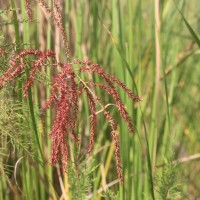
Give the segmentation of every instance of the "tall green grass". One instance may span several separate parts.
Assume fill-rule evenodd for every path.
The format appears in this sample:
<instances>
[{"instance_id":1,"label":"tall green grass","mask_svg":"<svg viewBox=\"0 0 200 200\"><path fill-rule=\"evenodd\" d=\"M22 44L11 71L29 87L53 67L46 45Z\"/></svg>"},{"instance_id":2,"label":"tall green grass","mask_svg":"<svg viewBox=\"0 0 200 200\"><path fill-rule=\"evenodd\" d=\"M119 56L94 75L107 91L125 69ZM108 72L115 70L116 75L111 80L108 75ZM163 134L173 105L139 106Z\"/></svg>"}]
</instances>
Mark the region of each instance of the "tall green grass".
<instances>
[{"instance_id":1,"label":"tall green grass","mask_svg":"<svg viewBox=\"0 0 200 200\"><path fill-rule=\"evenodd\" d=\"M113 145L109 136L109 128L101 112L97 115L98 121L95 146L91 155L86 155L89 138L89 126L90 114L87 99L83 97L81 104L79 122L77 131L81 140L81 145L78 149L69 140L71 161L68 175L60 176L59 167L52 167L48 165L51 144L48 134L55 115L55 110L48 111L43 117L39 107L45 100L40 98L43 91L49 96L51 90L48 86L42 90L39 84L35 83L34 88L29 93L28 101L22 99L22 83L26 76L18 81L18 100L23 109L16 111L21 115L27 117L32 131L27 131L27 135L32 134L33 141L29 147L33 154L31 158L25 151L15 150L15 144L10 145L12 154L5 156L10 153L9 146L4 149L0 142L0 165L1 169L0 186L0 199L60 199L70 199L76 194L85 194L79 198L103 199L106 194L110 198L123 200L158 199L156 188L158 182L165 186L166 181L154 179L156 173L162 172L167 177L177 176L175 181L184 183L179 188L183 196L176 195L172 197L170 191L165 199L194 199L200 196L199 181L195 175L199 173L198 160L186 160L191 155L199 153L199 132L200 106L199 83L200 74L199 61L199 38L198 17L199 9L197 0L163 1L152 0L142 1L123 0L101 1L75 1L67 0L62 5L62 14L71 49L75 58L82 59L89 58L103 67L105 71L116 76L141 97L141 102L135 106L120 89L119 94L134 122L136 131L133 135L129 133L125 124L116 111L111 99L99 90L97 94L109 105L108 107L118 122L118 131L120 138L120 149L124 175L124 184L119 184L115 167ZM0 49L15 42L16 52L22 49L53 49L59 56L61 60L65 62L62 46L62 42L52 24L50 16L44 14L39 7L32 3L35 20L29 23L25 20L26 14L24 2L11 0L10 2L0 2L1 11L11 6L12 11L0 12L0 21L4 40L0 44ZM185 158L184 162L175 167L166 165L166 158L171 162L181 158ZM45 78L47 82L51 81L52 75L58 72L47 67ZM0 137L7 127L0 127ZM88 80L85 76L81 75L82 80ZM99 78L95 76L95 81L100 82ZM173 169L173 172L169 173L164 166L169 170ZM7 165L13 165L12 171ZM0 75L4 67L0 67ZM0 63L3 64L3 58L1 58ZM166 180L162 175L160 179ZM26 123L22 119L21 124ZM24 140L24 134L20 140ZM173 150L174 156L170 156ZM45 46L41 46L44 42Z\"/></svg>"}]
</instances>

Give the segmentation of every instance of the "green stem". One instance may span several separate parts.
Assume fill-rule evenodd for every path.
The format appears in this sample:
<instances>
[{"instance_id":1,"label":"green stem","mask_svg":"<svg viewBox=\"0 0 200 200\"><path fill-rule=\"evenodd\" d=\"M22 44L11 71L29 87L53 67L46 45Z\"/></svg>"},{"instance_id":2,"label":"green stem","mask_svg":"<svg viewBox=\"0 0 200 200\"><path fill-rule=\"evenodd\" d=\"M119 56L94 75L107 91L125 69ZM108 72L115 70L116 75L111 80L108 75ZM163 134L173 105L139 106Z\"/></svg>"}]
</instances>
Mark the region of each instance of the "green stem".
<instances>
[{"instance_id":1,"label":"green stem","mask_svg":"<svg viewBox=\"0 0 200 200\"><path fill-rule=\"evenodd\" d=\"M32 96L31 88L29 88L28 91L28 98L29 106L31 117L33 127L36 139L37 144L42 158L43 160L43 156L41 146L39 140L38 132L37 127L36 121L35 118L33 103ZM27 75L28 77L28 73L27 71Z\"/></svg>"},{"instance_id":2,"label":"green stem","mask_svg":"<svg viewBox=\"0 0 200 200\"><path fill-rule=\"evenodd\" d=\"M14 0L10 0L11 5L13 12L13 20L14 24L15 36L16 42L15 40L16 46L16 53L19 53L20 51L20 37L18 23L17 14L15 5ZM22 115L23 115L22 104L23 104L22 87L22 81L20 80L17 81L18 91L18 100L21 106L20 105L19 114ZM26 192L25 195L26 197L30 195L29 194L27 182L27 177L25 176L26 172L26 164L25 160L23 160L22 165L22 173L24 174L23 179L23 189L24 187ZM23 123L23 119L21 118L20 117L20 121L21 125ZM22 136L22 140L24 140L24 136ZM24 155L24 152L23 153Z\"/></svg>"},{"instance_id":3,"label":"green stem","mask_svg":"<svg viewBox=\"0 0 200 200\"><path fill-rule=\"evenodd\" d=\"M16 44L16 50L18 54L20 50L20 38L19 33L18 22L16 10L14 0L11 0L11 6L13 10L13 17L14 21L13 19L14 23L15 32Z\"/></svg>"},{"instance_id":4,"label":"green stem","mask_svg":"<svg viewBox=\"0 0 200 200\"><path fill-rule=\"evenodd\" d=\"M32 98L31 89L29 89L28 94L29 108L30 110L32 123L36 139L39 150L42 157L43 157L42 154L41 146L40 146L38 134L36 122L34 112L33 106L33 102ZM16 52L19 53L20 51L20 40L19 31L17 15L14 0L11 0L11 6L13 10L14 26L15 30L16 46ZM22 81L19 81L18 84L19 90L18 95L20 103L22 103ZM28 78L28 74L27 72L27 76ZM22 113L22 110L21 111Z\"/></svg>"}]
</instances>

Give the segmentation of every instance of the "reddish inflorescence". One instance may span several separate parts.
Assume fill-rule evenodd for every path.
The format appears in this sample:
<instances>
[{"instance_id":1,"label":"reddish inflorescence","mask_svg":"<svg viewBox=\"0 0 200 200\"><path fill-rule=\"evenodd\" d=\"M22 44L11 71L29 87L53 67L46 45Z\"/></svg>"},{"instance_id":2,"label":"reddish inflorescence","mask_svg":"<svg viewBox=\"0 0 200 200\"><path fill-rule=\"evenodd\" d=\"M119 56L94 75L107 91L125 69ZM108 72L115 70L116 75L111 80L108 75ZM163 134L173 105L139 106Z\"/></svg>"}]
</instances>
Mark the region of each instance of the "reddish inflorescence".
<instances>
[{"instance_id":1,"label":"reddish inflorescence","mask_svg":"<svg viewBox=\"0 0 200 200\"><path fill-rule=\"evenodd\" d=\"M29 21L32 21L33 17L32 19L32 13L30 0L25 0L25 9L26 7L27 14Z\"/></svg>"},{"instance_id":2,"label":"reddish inflorescence","mask_svg":"<svg viewBox=\"0 0 200 200\"><path fill-rule=\"evenodd\" d=\"M65 47L65 52L67 59L67 63L57 63L56 61L54 52L50 50L43 52L36 50L23 50L11 59L10 66L0 79L0 88L1 88L22 74L26 65L30 66L30 74L27 81L24 85L24 97L28 96L28 89L32 86L37 72L42 66L48 66L44 63L50 59L53 64L61 69L57 76L53 79L51 87L51 92L49 97L45 104L45 109L49 109L54 104L56 108L56 116L51 128L50 137L52 140L52 144L50 162L51 165L61 162L63 170L67 172L68 155L69 155L67 142L67 138L71 136L77 145L79 144L79 140L75 131L79 112L78 103L79 96L83 93L85 93L88 99L89 107L91 112L90 125L90 140L88 149L88 153L91 153L94 145L95 135L97 120L96 107L97 103L102 107L105 118L108 122L111 128L111 137L114 143L114 147L117 167L116 167L118 176L121 181L123 180L122 166L120 157L119 142L119 138L116 131L117 125L115 121L100 99L92 91L97 87L103 90L113 98L116 104L116 106L121 116L126 123L130 132L134 132L134 126L130 117L123 104L115 87L116 84L118 86L127 93L128 97L136 102L141 100L123 83L115 77L108 74L97 64L95 64L91 61L87 60L86 61L76 60L70 62L70 54L66 37L65 31L62 24L62 20L59 7L56 1L52 0L53 5L53 9L47 6L43 0L36 0L37 3L48 13L52 16L55 25L59 27ZM78 70L81 73L88 73L100 75L104 83L96 83L92 81L88 83L84 82L75 72L73 68L74 65L79 65ZM26 0L27 14L31 13L29 3L30 2ZM26 62L26 57L33 58Z\"/></svg>"},{"instance_id":3,"label":"reddish inflorescence","mask_svg":"<svg viewBox=\"0 0 200 200\"><path fill-rule=\"evenodd\" d=\"M52 18L54 23L59 29L61 33L61 35L65 50L65 54L67 58L68 62L70 59L70 52L68 43L67 38L66 32L63 25L62 21L62 17L60 13L60 8L57 2L55 1L57 0L51 0L53 4L53 9L52 9L46 4L44 0L36 0L36 1L45 12L50 14Z\"/></svg>"}]
</instances>

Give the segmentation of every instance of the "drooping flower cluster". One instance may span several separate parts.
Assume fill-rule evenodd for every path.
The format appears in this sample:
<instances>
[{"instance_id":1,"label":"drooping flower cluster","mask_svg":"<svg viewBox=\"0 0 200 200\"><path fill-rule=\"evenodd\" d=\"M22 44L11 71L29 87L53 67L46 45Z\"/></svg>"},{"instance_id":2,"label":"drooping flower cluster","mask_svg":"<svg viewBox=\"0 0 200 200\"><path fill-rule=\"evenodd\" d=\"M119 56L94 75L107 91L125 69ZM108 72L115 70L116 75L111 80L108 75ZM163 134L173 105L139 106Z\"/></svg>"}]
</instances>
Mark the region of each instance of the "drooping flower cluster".
<instances>
[{"instance_id":1,"label":"drooping flower cluster","mask_svg":"<svg viewBox=\"0 0 200 200\"><path fill-rule=\"evenodd\" d=\"M77 145L78 143L78 138L75 132L77 118L78 106L78 97L79 93L77 84L75 80L75 75L71 66L67 64L62 64L63 70L59 74L54 80L50 97L46 103L45 108L48 108L52 103L56 103L56 111L57 109L56 117L54 121L51 129L50 136L52 140L51 160L51 164L59 162L60 154L62 155L63 168L66 172L66 166L68 159L68 150L66 141L67 133L71 134ZM55 96L58 95L58 97Z\"/></svg>"},{"instance_id":2,"label":"drooping flower cluster","mask_svg":"<svg viewBox=\"0 0 200 200\"><path fill-rule=\"evenodd\" d=\"M24 88L23 93L24 99L28 94L28 90L34 82L37 71L43 66L49 66L44 63L50 59L53 66L57 66L61 69L57 76L53 79L51 87L51 92L49 97L45 104L45 109L49 109L54 104L56 108L56 117L51 127L50 136L52 140L52 146L51 151L50 164L53 164L61 162L63 170L67 172L67 166L69 151L68 153L67 139L70 135L78 146L79 140L76 132L75 131L77 123L79 109L78 106L79 96L83 93L85 93L88 99L89 107L91 112L90 125L90 138L88 150L91 154L94 144L97 120L96 105L99 104L103 111L105 118L108 122L111 128L111 137L114 143L114 149L115 153L118 177L122 181L123 177L119 146L119 138L116 131L117 125L110 113L103 104L100 98L97 97L93 91L97 87L103 90L112 97L121 116L126 123L130 132L134 132L134 125L120 98L116 88L118 86L127 93L128 97L136 102L141 100L130 90L126 87L127 86L115 77L110 75L103 70L100 65L96 64L89 60L84 61L78 60L70 61L70 53L65 31L63 27L61 14L60 13L60 9L56 1L52 0L53 5L53 9L47 6L43 0L35 0L45 11L51 15L56 26L58 26L60 30L65 48L65 53L67 58L67 62L60 63L56 62L55 53L50 50L42 52L38 50L23 50L10 60L10 65L0 79L0 89L12 81L23 73L25 66L29 66L30 74L26 83L24 83ZM102 83L96 83L91 80L87 83L82 80L74 70L74 65L78 65L78 69L76 68L79 73L90 73L99 75L102 79ZM26 0L26 6L28 15L31 15L29 0ZM30 58L28 64L26 61L27 56Z\"/></svg>"},{"instance_id":3,"label":"drooping flower cluster","mask_svg":"<svg viewBox=\"0 0 200 200\"><path fill-rule=\"evenodd\" d=\"M85 92L87 96L91 113L91 118L90 122L91 132L88 150L88 154L92 151L95 139L96 121L96 104L99 103L102 107L105 117L111 128L111 136L114 142L115 152L117 167L117 172L121 180L123 176L121 166L119 146L119 139L116 130L117 126L115 121L102 103L100 99L92 92L90 88L98 87L102 89L114 99L117 108L124 121L126 122L130 132L134 132L134 127L132 121L125 108L114 85L115 83L126 92L130 98L137 102L140 99L120 81L115 77L108 74L97 64L95 64L90 61L74 61L70 64L68 63L56 63L55 65L61 68L61 70L55 79L53 79L50 97L45 104L45 109L49 109L52 104L56 104L56 117L52 125L50 135L52 142L52 146L50 162L51 164L58 163L61 159L63 170L67 171L68 153L68 149L66 140L69 133L71 135L77 145L80 143L77 135L75 132L78 115L78 99L81 93ZM2 88L5 84L10 82L23 73L23 68L28 64L24 61L27 56L33 56L37 57L33 61L30 70L30 74L27 81L24 85L23 95L25 98L28 94L28 89L33 85L37 70L43 66L46 60L50 58L55 62L55 56L54 52L50 50L43 52L36 50L23 50L13 58L10 60L10 66L0 79L0 88ZM95 83L91 81L87 84L76 75L73 69L74 64L82 65L77 70L82 73L86 72L95 73L104 79L104 83Z\"/></svg>"}]
</instances>

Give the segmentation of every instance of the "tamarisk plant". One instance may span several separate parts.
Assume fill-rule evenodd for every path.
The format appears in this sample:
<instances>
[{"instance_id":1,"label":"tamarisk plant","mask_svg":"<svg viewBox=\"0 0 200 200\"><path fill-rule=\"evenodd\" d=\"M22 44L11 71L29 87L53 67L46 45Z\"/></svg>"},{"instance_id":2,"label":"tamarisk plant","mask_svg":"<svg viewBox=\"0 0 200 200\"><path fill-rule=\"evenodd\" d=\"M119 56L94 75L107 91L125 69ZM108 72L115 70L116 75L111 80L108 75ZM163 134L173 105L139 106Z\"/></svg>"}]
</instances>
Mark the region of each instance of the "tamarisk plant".
<instances>
[{"instance_id":1,"label":"tamarisk plant","mask_svg":"<svg viewBox=\"0 0 200 200\"><path fill-rule=\"evenodd\" d=\"M55 54L53 51L49 50L43 52L38 50L28 49L30 50L22 50L14 56L10 61L10 65L0 79L0 88L5 86L25 72L25 67L28 66L29 73L26 84L24 82L23 95L24 99L28 94L28 90L33 84L38 70L43 66L47 67L46 61L51 60L51 66L60 68L58 75L53 80L51 86L51 92L49 97L47 100L43 109L48 109L54 104L56 108L56 116L51 128L50 137L52 140L52 144L50 160L51 165L61 162L63 171L67 171L68 155L69 157L68 146L66 140L70 134L71 135L76 144L79 145L79 140L75 129L77 125L78 113L79 112L78 101L81 94L86 93L86 94L91 112L90 129L90 138L88 150L90 154L94 145L97 118L96 109L96 105L99 104L103 110L104 115L111 128L111 136L114 143L114 147L116 162L116 168L118 177L122 183L123 179L122 166L121 162L119 146L119 138L116 132L117 126L116 122L99 97L93 92L96 87L98 87L103 90L114 99L117 108L121 116L126 123L130 132L134 132L134 125L123 103L120 98L116 88L116 84L118 86L127 93L128 97L136 102L140 101L140 98L137 96L123 83L115 77L105 72L100 65L96 64L89 60L81 61L83 60L75 60L71 61L69 48L65 30L62 23L62 19L58 3L54 0L52 0L53 7L52 9L42 0L36 0L40 7L52 16L54 24L59 27L65 49L65 53L67 60L66 62L57 62ZM102 78L103 83L96 83L91 80L86 83L80 78L79 73L87 73L96 74ZM26 7L28 16L31 22L32 16L30 2L26 0ZM75 68L75 64L79 68ZM27 62L27 57L30 60Z\"/></svg>"}]
</instances>

